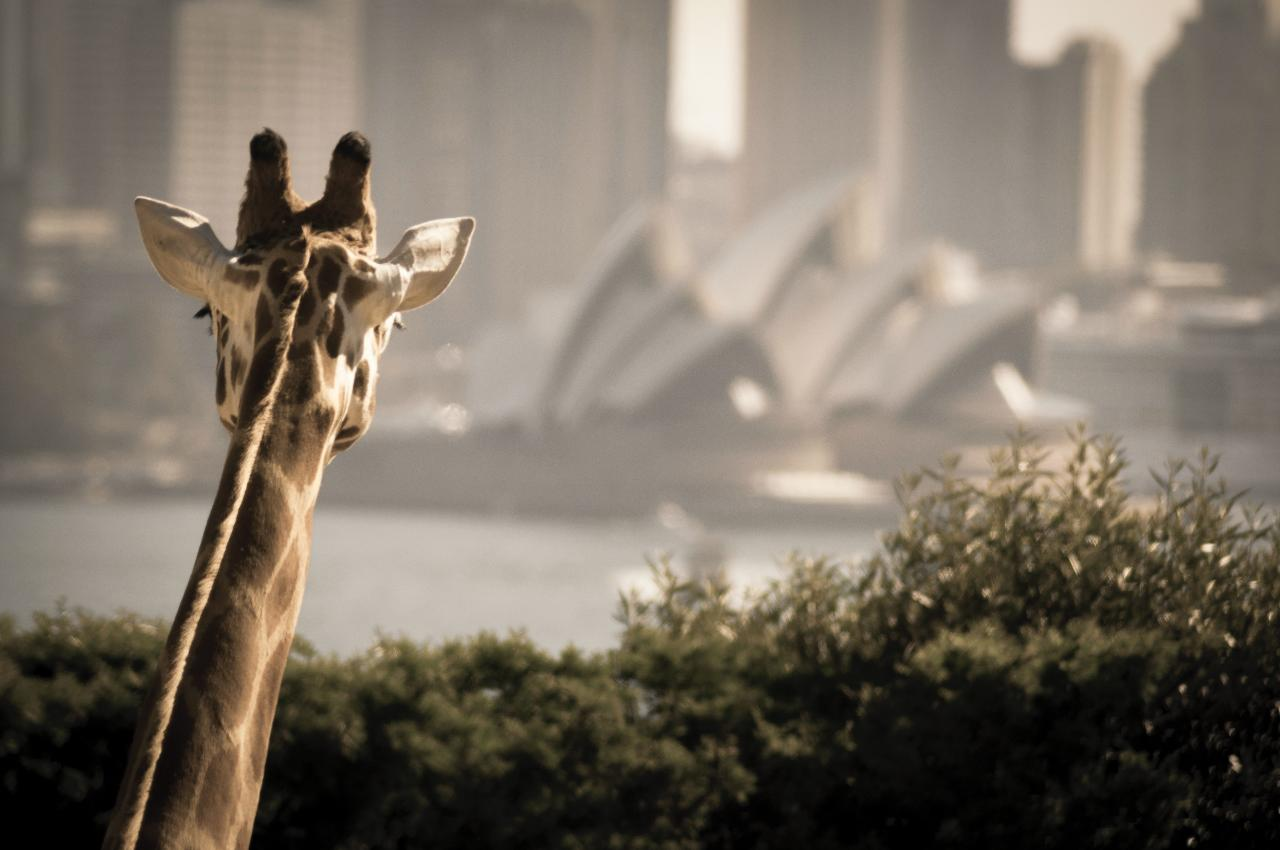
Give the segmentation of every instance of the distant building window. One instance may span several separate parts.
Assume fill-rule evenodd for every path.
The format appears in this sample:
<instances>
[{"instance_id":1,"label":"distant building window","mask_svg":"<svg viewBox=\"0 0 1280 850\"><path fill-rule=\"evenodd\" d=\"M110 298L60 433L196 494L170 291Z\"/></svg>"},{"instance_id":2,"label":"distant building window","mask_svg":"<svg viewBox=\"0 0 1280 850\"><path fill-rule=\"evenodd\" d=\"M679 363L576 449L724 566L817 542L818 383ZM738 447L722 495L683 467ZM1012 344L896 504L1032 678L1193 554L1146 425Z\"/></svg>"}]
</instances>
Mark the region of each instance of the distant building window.
<instances>
[{"instance_id":1,"label":"distant building window","mask_svg":"<svg viewBox=\"0 0 1280 850\"><path fill-rule=\"evenodd\" d=\"M1220 431L1225 430L1227 425L1229 396L1226 376L1222 370L1210 369L1185 369L1175 372L1175 406L1178 429L1185 432Z\"/></svg>"}]
</instances>

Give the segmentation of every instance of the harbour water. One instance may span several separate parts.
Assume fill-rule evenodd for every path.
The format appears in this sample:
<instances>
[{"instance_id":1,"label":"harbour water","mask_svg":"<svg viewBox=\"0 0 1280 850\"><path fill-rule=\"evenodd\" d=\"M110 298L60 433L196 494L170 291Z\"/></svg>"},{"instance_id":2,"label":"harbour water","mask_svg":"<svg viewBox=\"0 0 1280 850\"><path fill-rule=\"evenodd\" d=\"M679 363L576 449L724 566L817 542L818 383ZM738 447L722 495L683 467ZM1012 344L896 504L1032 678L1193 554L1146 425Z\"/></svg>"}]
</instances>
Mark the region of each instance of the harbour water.
<instances>
[{"instance_id":1,"label":"harbour water","mask_svg":"<svg viewBox=\"0 0 1280 850\"><path fill-rule=\"evenodd\" d=\"M788 552L852 560L874 549L876 529L852 524L847 528L714 528L690 530L675 508L650 519L617 522L549 520L325 505L323 497L315 518L311 568L298 631L320 650L349 653L364 649L381 633L433 642L489 630L501 634L520 628L542 647L555 651L571 643L588 650L613 646L620 628L614 619L620 589L645 587L650 574L645 561L669 554L678 565L692 551L723 552L725 570L736 587L759 587L783 573ZM126 610L161 618L171 618L185 586L207 513L207 504L192 498L95 501L43 497L0 500L0 611L25 619L33 611L50 610L60 602L102 613Z\"/></svg>"}]
</instances>

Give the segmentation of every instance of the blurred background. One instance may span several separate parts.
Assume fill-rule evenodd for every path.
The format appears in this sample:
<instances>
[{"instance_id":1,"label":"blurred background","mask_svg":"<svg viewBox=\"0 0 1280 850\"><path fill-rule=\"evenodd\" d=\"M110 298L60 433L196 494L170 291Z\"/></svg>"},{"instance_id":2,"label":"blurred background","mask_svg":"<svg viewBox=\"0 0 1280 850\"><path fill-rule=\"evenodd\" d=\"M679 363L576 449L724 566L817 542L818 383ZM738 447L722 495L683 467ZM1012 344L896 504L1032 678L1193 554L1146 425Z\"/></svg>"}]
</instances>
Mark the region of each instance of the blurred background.
<instances>
[{"instance_id":1,"label":"blurred background","mask_svg":"<svg viewBox=\"0 0 1280 850\"><path fill-rule=\"evenodd\" d=\"M609 644L616 593L646 579L645 559L664 556L694 576L721 568L745 587L770 577L788 550L857 558L897 516L893 478L948 453L975 473L1008 432L1027 426L1054 448L1075 421L1122 436L1139 493L1166 457L1212 447L1230 484L1268 502L1280 500L1280 2L1272 0L161 0L0 0L0 394L0 606L16 614L67 604L169 617L184 587L227 444L213 404L213 346L194 303L167 288L149 266L134 225L131 198L145 193L200 212L231 242L252 133L268 125L288 139L299 194L318 197L330 150L343 131L361 128L374 144L374 196L384 251L418 221L467 213L480 221L468 262L444 299L409 318L384 360L378 417L370 434L326 473L300 630L323 650L364 647L378 629L422 639L520 627L545 646Z\"/></svg>"}]
</instances>

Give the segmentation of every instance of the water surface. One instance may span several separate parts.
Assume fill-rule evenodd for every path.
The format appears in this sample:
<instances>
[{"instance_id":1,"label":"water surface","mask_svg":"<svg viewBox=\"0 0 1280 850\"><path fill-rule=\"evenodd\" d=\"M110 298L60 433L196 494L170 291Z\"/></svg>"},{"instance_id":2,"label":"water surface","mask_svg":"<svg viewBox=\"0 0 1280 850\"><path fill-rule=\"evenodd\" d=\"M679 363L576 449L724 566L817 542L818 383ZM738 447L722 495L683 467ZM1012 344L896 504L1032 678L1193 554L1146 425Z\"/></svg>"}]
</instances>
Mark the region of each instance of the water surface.
<instances>
[{"instance_id":1,"label":"water surface","mask_svg":"<svg viewBox=\"0 0 1280 850\"><path fill-rule=\"evenodd\" d=\"M648 575L645 558L671 552L678 560L697 536L654 521L610 523L537 520L325 506L321 504L315 518L311 568L298 631L322 650L347 653L367 647L379 632L430 640L523 628L537 643L554 650L570 643L592 650L613 645L619 630L614 618L619 589L644 584ZM122 609L167 619L173 615L188 578L208 508L195 500L103 502L36 499L0 502L0 610L24 616L34 610L49 610L60 600L104 614ZM789 550L851 558L873 548L875 531L851 526L848 530L710 529L709 536L723 543L729 577L738 584L758 584L783 572L779 564Z\"/></svg>"}]
</instances>

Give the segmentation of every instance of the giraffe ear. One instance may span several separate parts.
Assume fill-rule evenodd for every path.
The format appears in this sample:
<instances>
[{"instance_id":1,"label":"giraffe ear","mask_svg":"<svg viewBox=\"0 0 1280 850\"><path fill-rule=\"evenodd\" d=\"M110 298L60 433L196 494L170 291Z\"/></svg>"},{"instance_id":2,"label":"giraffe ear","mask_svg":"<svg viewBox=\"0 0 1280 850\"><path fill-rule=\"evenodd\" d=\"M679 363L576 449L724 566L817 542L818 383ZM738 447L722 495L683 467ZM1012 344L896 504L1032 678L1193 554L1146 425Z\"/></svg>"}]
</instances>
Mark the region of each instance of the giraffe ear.
<instances>
[{"instance_id":1,"label":"giraffe ear","mask_svg":"<svg viewBox=\"0 0 1280 850\"><path fill-rule=\"evenodd\" d=\"M135 201L135 208L144 245L152 264L163 279L180 292L207 301L212 297L211 289L214 281L219 279L231 255L218 238L205 218L194 212L147 197L137 197Z\"/></svg>"},{"instance_id":2,"label":"giraffe ear","mask_svg":"<svg viewBox=\"0 0 1280 850\"><path fill-rule=\"evenodd\" d=\"M447 287L463 263L475 225L473 217L434 220L408 229L397 245L380 263L399 267L406 287L397 310L408 311L423 306L437 298Z\"/></svg>"}]
</instances>

